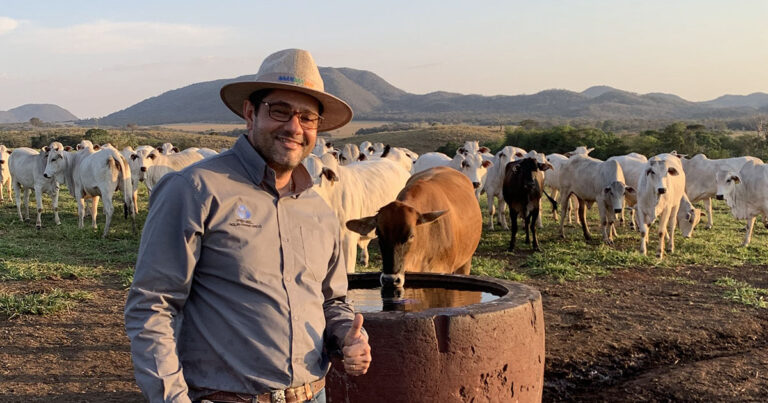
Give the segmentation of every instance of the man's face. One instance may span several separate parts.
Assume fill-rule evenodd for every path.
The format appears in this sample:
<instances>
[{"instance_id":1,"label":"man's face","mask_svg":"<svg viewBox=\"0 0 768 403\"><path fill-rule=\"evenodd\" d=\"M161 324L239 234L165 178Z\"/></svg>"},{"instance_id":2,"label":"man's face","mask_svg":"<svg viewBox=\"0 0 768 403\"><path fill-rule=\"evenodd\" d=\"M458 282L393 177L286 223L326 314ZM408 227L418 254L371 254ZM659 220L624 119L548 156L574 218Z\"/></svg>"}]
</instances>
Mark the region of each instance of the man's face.
<instances>
[{"instance_id":1,"label":"man's face","mask_svg":"<svg viewBox=\"0 0 768 403\"><path fill-rule=\"evenodd\" d=\"M277 172L289 172L298 166L314 147L317 135L317 129L307 129L301 126L297 116L292 116L288 122L280 122L269 117L269 107L265 104L253 105L247 100L244 107L244 114L247 124L249 142L256 148L265 159L268 165ZM309 95L287 90L274 90L262 100L272 105L287 105L294 111L318 113L319 105L318 101ZM258 106L258 111L253 114Z\"/></svg>"}]
</instances>

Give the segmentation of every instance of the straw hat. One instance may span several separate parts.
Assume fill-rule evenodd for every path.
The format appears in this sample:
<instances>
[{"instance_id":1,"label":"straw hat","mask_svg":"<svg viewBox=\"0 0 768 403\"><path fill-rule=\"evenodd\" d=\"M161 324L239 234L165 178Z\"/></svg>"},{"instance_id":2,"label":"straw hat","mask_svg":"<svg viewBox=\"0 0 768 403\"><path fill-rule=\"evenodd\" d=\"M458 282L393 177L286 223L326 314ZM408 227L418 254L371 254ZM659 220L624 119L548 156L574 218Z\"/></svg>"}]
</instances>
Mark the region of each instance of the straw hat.
<instances>
[{"instance_id":1,"label":"straw hat","mask_svg":"<svg viewBox=\"0 0 768 403\"><path fill-rule=\"evenodd\" d=\"M242 117L243 102L249 97L252 92L262 89L283 89L295 91L307 94L317 99L323 106L323 119L318 127L318 131L329 131L345 125L352 119L353 113L351 107L344 101L324 91L324 84L317 66L309 52L301 49L285 49L272 54L265 59L253 81L238 82L227 84L221 88L220 95L225 105L237 115Z\"/></svg>"}]
</instances>

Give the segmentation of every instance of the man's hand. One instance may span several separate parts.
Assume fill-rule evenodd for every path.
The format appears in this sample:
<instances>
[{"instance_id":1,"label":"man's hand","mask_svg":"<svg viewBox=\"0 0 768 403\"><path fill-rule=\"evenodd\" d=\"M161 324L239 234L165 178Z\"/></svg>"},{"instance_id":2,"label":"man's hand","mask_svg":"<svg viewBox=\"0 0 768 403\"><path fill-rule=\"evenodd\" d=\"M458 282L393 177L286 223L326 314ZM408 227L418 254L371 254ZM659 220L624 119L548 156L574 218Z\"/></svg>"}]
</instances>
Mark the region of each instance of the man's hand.
<instances>
[{"instance_id":1,"label":"man's hand","mask_svg":"<svg viewBox=\"0 0 768 403\"><path fill-rule=\"evenodd\" d=\"M363 315L358 312L355 316L352 326L344 338L342 351L344 357L343 359L345 370L349 375L357 376L365 374L370 366L371 360L371 349L368 343L368 336L362 333L361 330L363 323Z\"/></svg>"}]
</instances>

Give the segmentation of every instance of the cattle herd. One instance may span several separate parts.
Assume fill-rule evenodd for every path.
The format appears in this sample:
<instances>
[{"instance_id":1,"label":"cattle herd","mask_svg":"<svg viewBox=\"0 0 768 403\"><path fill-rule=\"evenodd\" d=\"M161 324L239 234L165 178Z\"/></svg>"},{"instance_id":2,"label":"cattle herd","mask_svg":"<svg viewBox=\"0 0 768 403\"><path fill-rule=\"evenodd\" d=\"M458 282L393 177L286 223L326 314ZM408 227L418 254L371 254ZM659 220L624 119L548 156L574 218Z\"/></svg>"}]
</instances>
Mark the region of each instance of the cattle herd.
<instances>
[{"instance_id":1,"label":"cattle herd","mask_svg":"<svg viewBox=\"0 0 768 403\"><path fill-rule=\"evenodd\" d=\"M702 216L707 216L707 229L713 226L711 197L725 200L735 218L748 220L744 245L749 245L756 216L768 217L768 165L750 156L713 160L700 153L690 158L674 151L649 158L635 152L602 161L588 156L591 150L583 146L563 154L542 154L508 145L495 154L475 141L466 141L452 157L435 151L419 155L407 149L377 143L347 144L337 149L320 136L312 153L303 162L314 181L314 188L336 213L342 226L341 245L349 273L354 271L356 262L368 265L367 243L378 236L384 274L381 280L401 287L404 271L468 273L483 228L479 202L480 194L486 193L490 231L498 224L503 230L511 229L509 249L514 250L518 215L523 221L527 242L537 251L539 246L535 228L542 225L542 195L549 199L561 234L564 238L566 218L571 223L574 206L585 239L591 239L585 211L597 203L603 243L612 244L617 224L624 224L626 209L629 213L629 226L639 231L639 250L645 255L652 225L657 222L658 257L674 250L675 227L679 226L684 237L690 237ZM90 213L92 228L96 228L97 204L101 198L106 221L102 237L107 235L114 210L112 199L117 189L123 191L126 216L138 213L137 189L142 181L150 192L161 176L217 154L214 150L194 147L181 151L169 144L117 150L109 144L98 146L85 139L73 150L56 141L40 150L0 147L0 203L14 194L20 220L29 220L29 192L34 189L37 206L36 228L41 228L42 193L51 195L55 224L60 224L58 213L59 184L64 184L77 203L78 226L82 229L86 212ZM704 201L706 212L692 206L696 201ZM509 205L511 228L505 216Z\"/></svg>"}]
</instances>

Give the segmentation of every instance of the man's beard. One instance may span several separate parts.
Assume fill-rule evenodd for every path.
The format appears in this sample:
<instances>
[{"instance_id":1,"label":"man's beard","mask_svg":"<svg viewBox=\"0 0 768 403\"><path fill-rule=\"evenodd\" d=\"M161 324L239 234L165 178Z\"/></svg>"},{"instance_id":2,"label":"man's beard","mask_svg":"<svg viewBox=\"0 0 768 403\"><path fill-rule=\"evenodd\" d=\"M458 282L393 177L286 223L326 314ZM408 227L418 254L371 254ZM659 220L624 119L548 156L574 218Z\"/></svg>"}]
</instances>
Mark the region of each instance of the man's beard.
<instances>
[{"instance_id":1,"label":"man's beard","mask_svg":"<svg viewBox=\"0 0 768 403\"><path fill-rule=\"evenodd\" d=\"M253 132L253 146L260 154L271 168L277 172L289 172L296 168L311 152L311 148L303 135L301 139L302 143L300 153L300 158L296 159L291 158L297 153L293 150L287 150L280 145L280 138L295 140L295 138L280 131L270 132L266 132L255 126Z\"/></svg>"}]
</instances>

